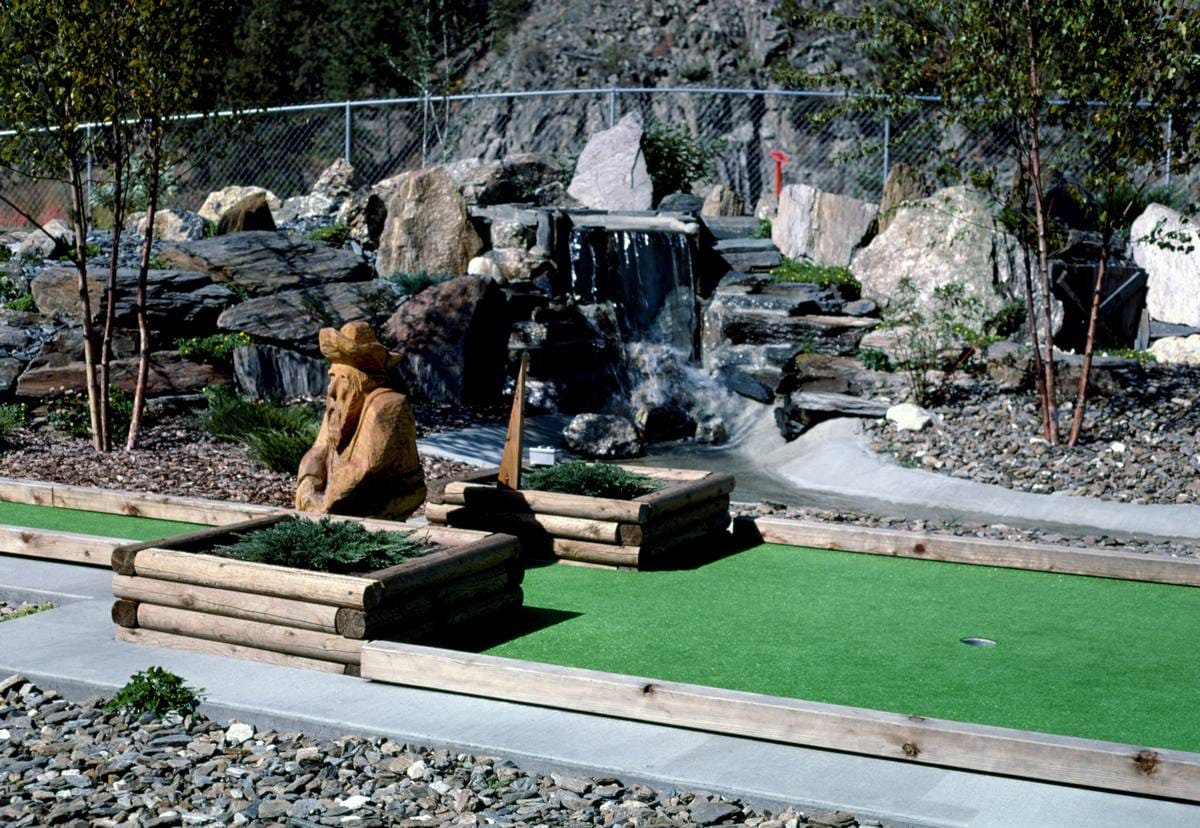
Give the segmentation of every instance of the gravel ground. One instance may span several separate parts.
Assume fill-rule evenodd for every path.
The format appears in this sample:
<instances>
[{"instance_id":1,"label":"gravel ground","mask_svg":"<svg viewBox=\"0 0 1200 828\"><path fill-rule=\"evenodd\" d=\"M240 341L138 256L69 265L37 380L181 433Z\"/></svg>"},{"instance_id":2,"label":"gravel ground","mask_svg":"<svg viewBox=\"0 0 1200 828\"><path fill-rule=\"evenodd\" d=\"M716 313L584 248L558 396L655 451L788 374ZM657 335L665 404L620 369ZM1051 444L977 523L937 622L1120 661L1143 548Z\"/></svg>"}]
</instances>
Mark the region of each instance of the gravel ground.
<instances>
[{"instance_id":1,"label":"gravel ground","mask_svg":"<svg viewBox=\"0 0 1200 828\"><path fill-rule=\"evenodd\" d=\"M1133 393L1097 398L1089 404L1083 435L1078 447L1050 446L1041 439L1040 417L1035 396L1004 393L985 383L962 390L953 400L933 410L941 420L923 432L904 432L881 420L869 424L873 449L889 454L902 464L929 469L959 477L1035 493L1060 492L1125 502L1179 504L1200 502L1200 368L1157 366L1148 371L1146 384ZM1069 409L1062 411L1063 433L1069 433Z\"/></svg>"},{"instance_id":2,"label":"gravel ground","mask_svg":"<svg viewBox=\"0 0 1200 828\"><path fill-rule=\"evenodd\" d=\"M878 826L843 812L805 813L793 808L777 814L722 797L622 783L619 779L530 774L509 761L412 747L383 738L348 737L325 741L294 733L257 732L248 724L173 715L161 722L104 711L98 697L76 704L14 676L0 682L0 822L13 826L50 824L171 826L186 825L406 826L698 826L730 824L771 828Z\"/></svg>"}]
</instances>

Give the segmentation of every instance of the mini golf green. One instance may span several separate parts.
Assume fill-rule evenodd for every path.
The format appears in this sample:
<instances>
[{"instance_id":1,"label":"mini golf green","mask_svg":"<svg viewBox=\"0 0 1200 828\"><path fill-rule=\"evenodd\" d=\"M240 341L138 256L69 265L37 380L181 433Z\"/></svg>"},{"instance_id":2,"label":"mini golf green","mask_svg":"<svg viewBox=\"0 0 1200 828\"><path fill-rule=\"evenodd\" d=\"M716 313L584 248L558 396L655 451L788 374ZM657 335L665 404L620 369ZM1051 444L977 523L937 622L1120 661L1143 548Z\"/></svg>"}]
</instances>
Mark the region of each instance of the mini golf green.
<instances>
[{"instance_id":1,"label":"mini golf green","mask_svg":"<svg viewBox=\"0 0 1200 828\"><path fill-rule=\"evenodd\" d=\"M48 506L24 504L0 501L0 524L47 530L141 541L167 537L208 527L197 524L87 511Z\"/></svg>"},{"instance_id":2,"label":"mini golf green","mask_svg":"<svg viewBox=\"0 0 1200 828\"><path fill-rule=\"evenodd\" d=\"M1200 665L1195 640L1200 611L1200 589L781 546L768 543L688 571L632 572L563 566L532 568L525 579L525 609L505 640L462 642L461 647L491 655L937 718L1200 753ZM967 646L963 637L991 638L996 646Z\"/></svg>"}]
</instances>

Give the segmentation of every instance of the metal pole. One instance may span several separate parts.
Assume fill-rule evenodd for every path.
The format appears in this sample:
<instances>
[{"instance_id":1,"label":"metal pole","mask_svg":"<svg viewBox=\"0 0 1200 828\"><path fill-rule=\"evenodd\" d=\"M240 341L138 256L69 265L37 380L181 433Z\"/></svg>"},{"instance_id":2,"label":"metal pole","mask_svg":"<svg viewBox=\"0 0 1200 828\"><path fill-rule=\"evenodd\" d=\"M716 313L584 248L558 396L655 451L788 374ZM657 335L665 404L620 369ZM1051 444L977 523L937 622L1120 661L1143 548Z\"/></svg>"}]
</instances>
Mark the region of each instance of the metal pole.
<instances>
[{"instance_id":1,"label":"metal pole","mask_svg":"<svg viewBox=\"0 0 1200 828\"><path fill-rule=\"evenodd\" d=\"M86 177L87 207L89 220L94 220L94 216L92 212L93 166L92 139L92 127L88 125L85 132L87 145L86 164Z\"/></svg>"},{"instance_id":2,"label":"metal pole","mask_svg":"<svg viewBox=\"0 0 1200 828\"><path fill-rule=\"evenodd\" d=\"M429 101L427 93L422 102L422 128L421 151L421 167L425 168L427 161L428 133L428 123Z\"/></svg>"},{"instance_id":3,"label":"metal pole","mask_svg":"<svg viewBox=\"0 0 1200 828\"><path fill-rule=\"evenodd\" d=\"M350 102L346 101L344 109L344 157L348 165L351 163L351 144L352 122L352 110Z\"/></svg>"},{"instance_id":4,"label":"metal pole","mask_svg":"<svg viewBox=\"0 0 1200 828\"><path fill-rule=\"evenodd\" d=\"M1173 128L1173 115L1168 115L1166 126L1166 158L1165 181L1165 186L1170 187L1171 183L1172 150Z\"/></svg>"},{"instance_id":5,"label":"metal pole","mask_svg":"<svg viewBox=\"0 0 1200 828\"><path fill-rule=\"evenodd\" d=\"M609 90L609 111L608 118L609 128L611 128L615 125L616 117L616 102L617 92L615 88Z\"/></svg>"},{"instance_id":6,"label":"metal pole","mask_svg":"<svg viewBox=\"0 0 1200 828\"><path fill-rule=\"evenodd\" d=\"M890 156L890 118L885 118L883 125L883 151L882 168L883 184L885 185L889 174Z\"/></svg>"}]
</instances>

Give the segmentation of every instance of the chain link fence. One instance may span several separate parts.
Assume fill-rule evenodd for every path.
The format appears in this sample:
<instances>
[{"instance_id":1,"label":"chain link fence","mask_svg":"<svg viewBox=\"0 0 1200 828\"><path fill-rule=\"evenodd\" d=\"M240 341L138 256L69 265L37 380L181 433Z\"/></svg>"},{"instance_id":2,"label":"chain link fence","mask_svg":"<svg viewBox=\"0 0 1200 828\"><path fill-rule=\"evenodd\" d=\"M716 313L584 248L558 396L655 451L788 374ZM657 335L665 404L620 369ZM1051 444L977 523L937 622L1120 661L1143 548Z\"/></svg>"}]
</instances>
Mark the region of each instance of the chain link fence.
<instances>
[{"instance_id":1,"label":"chain link fence","mask_svg":"<svg viewBox=\"0 0 1200 828\"><path fill-rule=\"evenodd\" d=\"M568 176L589 136L632 111L640 112L646 124L662 123L681 128L717 151L710 183L722 183L734 190L750 210L773 187L775 162L770 151L782 150L790 159L783 169L784 183L806 183L822 190L878 202L889 169L901 162L912 166L934 184L951 183L967 168L1003 184L1011 180L1014 165L1004 136L938 127L935 99L917 101L913 111L894 120L843 111L844 94L831 92L729 89L636 89L616 88L460 95L348 102L276 108L183 123L173 133L168 150L172 169L161 205L196 210L210 191L233 184L263 186L282 198L307 194L321 171L339 157L349 158L363 182L371 183L405 170L465 158L492 160L516 153L543 153L556 159ZM0 169L0 194L42 222L69 213L66 186L28 177L17 171ZM1046 165L1052 169L1061 151L1071 149L1076 137L1051 133L1046 136ZM0 202L0 228L22 225L20 214ZM89 192L102 185L107 174L97 165L89 164ZM1163 159L1163 175L1169 185L1168 159Z\"/></svg>"}]
</instances>

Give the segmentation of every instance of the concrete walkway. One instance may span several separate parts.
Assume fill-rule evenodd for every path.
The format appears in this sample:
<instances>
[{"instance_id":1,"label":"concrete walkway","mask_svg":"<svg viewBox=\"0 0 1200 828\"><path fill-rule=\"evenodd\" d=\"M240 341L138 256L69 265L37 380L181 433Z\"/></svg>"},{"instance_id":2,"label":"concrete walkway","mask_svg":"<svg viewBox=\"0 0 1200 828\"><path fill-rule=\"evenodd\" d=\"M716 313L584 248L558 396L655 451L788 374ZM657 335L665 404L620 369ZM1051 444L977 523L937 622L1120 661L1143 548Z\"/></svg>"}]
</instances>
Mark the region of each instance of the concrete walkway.
<instances>
[{"instance_id":1,"label":"concrete walkway","mask_svg":"<svg viewBox=\"0 0 1200 828\"><path fill-rule=\"evenodd\" d=\"M806 809L848 809L862 817L893 821L898 825L999 827L1018 826L1111 826L1150 825L1166 828L1200 825L1200 807L1171 802L923 766L395 686L346 677L117 642L111 633L109 571L0 555L0 599L54 600L61 608L0 624L0 677L16 672L74 698L111 693L135 672L157 663L206 691L205 712L217 719L237 718L260 727L327 735L383 735L418 744L507 757L534 771L564 770L737 796L763 806L797 805Z\"/></svg>"},{"instance_id":2,"label":"concrete walkway","mask_svg":"<svg viewBox=\"0 0 1200 828\"><path fill-rule=\"evenodd\" d=\"M1200 544L1200 505L1151 505L1124 503L1063 494L1034 494L902 466L871 451L860 421L846 417L823 422L789 444L780 436L766 406L757 406L752 424L742 430L737 443L727 447L703 447L690 442L652 446L648 455L632 463L725 471L738 478L734 499L743 502L775 502L787 505L861 511L876 514L954 522L997 523L1066 533ZM421 450L478 465L497 465L506 427L495 424L434 436L420 441ZM526 445L561 445L561 418L536 418L529 427Z\"/></svg>"}]
</instances>

